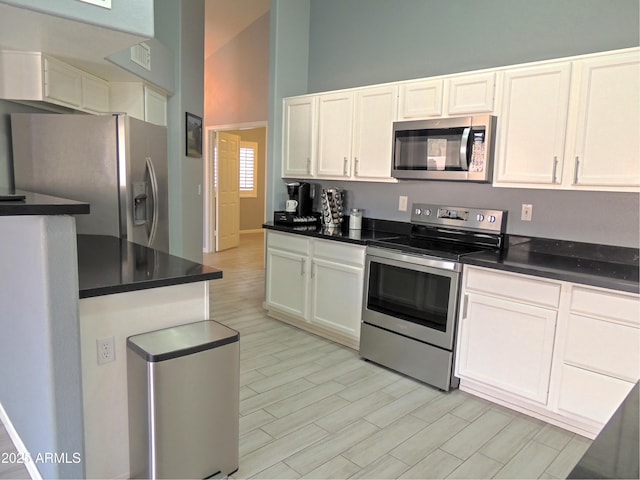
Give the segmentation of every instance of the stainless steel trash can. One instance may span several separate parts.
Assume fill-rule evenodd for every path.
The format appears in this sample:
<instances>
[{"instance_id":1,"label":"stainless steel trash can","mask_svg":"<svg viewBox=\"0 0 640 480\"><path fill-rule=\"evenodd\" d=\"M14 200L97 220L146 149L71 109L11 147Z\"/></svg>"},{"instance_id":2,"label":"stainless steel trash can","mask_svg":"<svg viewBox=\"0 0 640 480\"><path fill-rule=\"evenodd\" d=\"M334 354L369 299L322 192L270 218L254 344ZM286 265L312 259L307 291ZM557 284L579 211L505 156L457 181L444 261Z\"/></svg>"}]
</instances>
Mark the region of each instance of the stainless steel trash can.
<instances>
[{"instance_id":1,"label":"stainless steel trash can","mask_svg":"<svg viewBox=\"0 0 640 480\"><path fill-rule=\"evenodd\" d=\"M129 412L130 478L206 478L230 475L238 469L239 453L239 333L214 321L208 320L132 336L127 339L127 375Z\"/></svg>"}]
</instances>

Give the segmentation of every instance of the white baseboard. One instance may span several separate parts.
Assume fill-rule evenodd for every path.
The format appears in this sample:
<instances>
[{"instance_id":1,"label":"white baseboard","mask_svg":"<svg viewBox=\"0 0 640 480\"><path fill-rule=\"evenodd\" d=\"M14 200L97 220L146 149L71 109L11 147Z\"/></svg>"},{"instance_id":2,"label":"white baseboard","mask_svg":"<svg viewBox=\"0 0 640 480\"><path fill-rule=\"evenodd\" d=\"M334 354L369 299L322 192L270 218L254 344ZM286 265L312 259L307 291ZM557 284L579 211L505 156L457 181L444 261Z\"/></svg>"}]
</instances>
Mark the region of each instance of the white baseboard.
<instances>
[{"instance_id":1,"label":"white baseboard","mask_svg":"<svg viewBox=\"0 0 640 480\"><path fill-rule=\"evenodd\" d=\"M20 458L31 458L30 453L22 441L1 403L0 404L0 420L4 426L19 455ZM42 476L36 467L34 461L26 461L24 464L30 476L34 480L42 480Z\"/></svg>"}]
</instances>

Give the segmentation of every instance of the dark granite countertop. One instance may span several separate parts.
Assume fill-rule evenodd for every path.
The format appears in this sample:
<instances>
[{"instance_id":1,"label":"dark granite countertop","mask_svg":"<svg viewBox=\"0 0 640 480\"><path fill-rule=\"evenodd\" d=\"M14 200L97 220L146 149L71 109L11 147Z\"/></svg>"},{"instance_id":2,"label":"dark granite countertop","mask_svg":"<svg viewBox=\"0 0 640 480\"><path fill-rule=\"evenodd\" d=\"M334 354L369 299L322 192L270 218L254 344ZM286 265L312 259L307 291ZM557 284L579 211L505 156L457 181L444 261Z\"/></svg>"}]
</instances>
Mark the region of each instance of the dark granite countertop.
<instances>
[{"instance_id":1,"label":"dark granite countertop","mask_svg":"<svg viewBox=\"0 0 640 480\"><path fill-rule=\"evenodd\" d=\"M90 208L89 204L72 200L60 198L42 194L20 190L9 189L0 187L0 216L42 215L66 215L89 214Z\"/></svg>"},{"instance_id":2,"label":"dark granite countertop","mask_svg":"<svg viewBox=\"0 0 640 480\"><path fill-rule=\"evenodd\" d=\"M640 443L639 439L640 403L639 385L636 384L626 398L607 423L569 475L568 479L639 479L639 453Z\"/></svg>"},{"instance_id":3,"label":"dark granite countertop","mask_svg":"<svg viewBox=\"0 0 640 480\"><path fill-rule=\"evenodd\" d=\"M639 275L639 249L631 248L540 238L512 237L508 249L500 254L485 252L463 256L462 263L467 264L532 275L635 293L640 292Z\"/></svg>"},{"instance_id":4,"label":"dark granite countertop","mask_svg":"<svg viewBox=\"0 0 640 480\"><path fill-rule=\"evenodd\" d=\"M222 278L223 272L216 268L203 265L147 247L131 243L119 238L100 235L77 235L78 244L79 298L85 298L202 281Z\"/></svg>"},{"instance_id":5,"label":"dark granite countertop","mask_svg":"<svg viewBox=\"0 0 640 480\"><path fill-rule=\"evenodd\" d=\"M408 235L410 232L410 223L366 218L362 221L362 230L348 230L348 217L345 218L341 228L329 228L317 225L305 226L298 226L294 227L267 222L263 224L263 228L288 233L294 233L317 238L334 240L354 244L365 245L370 241L396 237L402 235Z\"/></svg>"}]
</instances>

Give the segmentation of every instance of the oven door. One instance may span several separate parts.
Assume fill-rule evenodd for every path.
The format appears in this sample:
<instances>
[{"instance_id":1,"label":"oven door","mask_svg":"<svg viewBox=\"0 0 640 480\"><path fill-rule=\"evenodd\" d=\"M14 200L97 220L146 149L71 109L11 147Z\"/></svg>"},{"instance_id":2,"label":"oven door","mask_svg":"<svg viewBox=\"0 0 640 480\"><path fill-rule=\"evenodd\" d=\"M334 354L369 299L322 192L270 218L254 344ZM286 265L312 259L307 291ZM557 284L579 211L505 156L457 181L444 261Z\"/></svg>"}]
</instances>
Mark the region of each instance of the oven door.
<instances>
[{"instance_id":1,"label":"oven door","mask_svg":"<svg viewBox=\"0 0 640 480\"><path fill-rule=\"evenodd\" d=\"M381 248L368 248L365 271L366 279L363 302L363 322L368 323L398 334L449 350L453 350L460 274L460 263L436 259L428 259Z\"/></svg>"}]
</instances>

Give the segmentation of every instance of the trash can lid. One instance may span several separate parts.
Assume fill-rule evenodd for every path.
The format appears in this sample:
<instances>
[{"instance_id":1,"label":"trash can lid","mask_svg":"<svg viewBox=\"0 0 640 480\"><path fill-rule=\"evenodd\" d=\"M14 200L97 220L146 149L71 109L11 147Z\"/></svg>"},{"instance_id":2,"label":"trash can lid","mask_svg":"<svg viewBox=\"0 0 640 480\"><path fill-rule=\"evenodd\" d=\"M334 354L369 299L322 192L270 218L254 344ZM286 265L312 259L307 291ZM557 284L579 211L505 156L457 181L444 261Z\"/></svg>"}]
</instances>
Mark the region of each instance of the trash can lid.
<instances>
[{"instance_id":1,"label":"trash can lid","mask_svg":"<svg viewBox=\"0 0 640 480\"><path fill-rule=\"evenodd\" d=\"M206 320L198 322L182 325L134 335L127 338L127 347L142 357L148 362L158 362L196 353L239 341L239 333L232 329L212 320Z\"/></svg>"}]
</instances>

